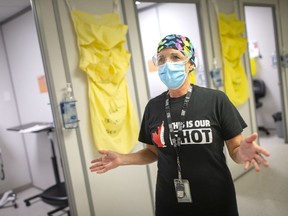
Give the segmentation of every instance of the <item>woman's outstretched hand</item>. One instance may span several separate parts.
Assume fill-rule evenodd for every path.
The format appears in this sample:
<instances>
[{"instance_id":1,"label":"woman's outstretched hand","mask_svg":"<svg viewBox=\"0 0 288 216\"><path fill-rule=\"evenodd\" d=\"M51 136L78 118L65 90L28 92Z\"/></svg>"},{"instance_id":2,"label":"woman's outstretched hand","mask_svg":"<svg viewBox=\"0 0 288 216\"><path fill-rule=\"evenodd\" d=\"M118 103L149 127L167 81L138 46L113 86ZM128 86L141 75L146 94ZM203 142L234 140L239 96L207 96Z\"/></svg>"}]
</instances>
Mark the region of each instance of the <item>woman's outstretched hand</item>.
<instances>
[{"instance_id":1,"label":"woman's outstretched hand","mask_svg":"<svg viewBox=\"0 0 288 216\"><path fill-rule=\"evenodd\" d=\"M92 165L90 167L90 171L93 172L100 174L104 173L112 169L117 168L120 164L121 166L121 154L119 154L115 152L104 150L99 150L99 152L102 156L102 157L95 159L91 161Z\"/></svg>"},{"instance_id":2,"label":"woman's outstretched hand","mask_svg":"<svg viewBox=\"0 0 288 216\"><path fill-rule=\"evenodd\" d=\"M243 139L239 147L238 155L245 163L244 170L248 170L251 165L254 166L254 167L256 171L260 171L260 164L264 165L265 167L269 167L269 163L268 162L265 158L270 156L270 153L264 148L260 146L256 143L257 135L258 137L257 133L253 133L252 135L248 137Z\"/></svg>"}]
</instances>

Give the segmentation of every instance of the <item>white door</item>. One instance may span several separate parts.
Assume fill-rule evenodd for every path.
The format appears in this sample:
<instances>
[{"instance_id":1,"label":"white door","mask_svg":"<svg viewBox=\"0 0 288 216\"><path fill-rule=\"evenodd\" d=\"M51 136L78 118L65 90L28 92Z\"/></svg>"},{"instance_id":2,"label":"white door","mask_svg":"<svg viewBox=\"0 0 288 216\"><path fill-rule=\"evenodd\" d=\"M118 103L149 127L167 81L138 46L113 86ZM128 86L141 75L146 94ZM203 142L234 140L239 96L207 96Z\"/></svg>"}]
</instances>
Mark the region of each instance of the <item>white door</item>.
<instances>
[{"instance_id":1,"label":"white door","mask_svg":"<svg viewBox=\"0 0 288 216\"><path fill-rule=\"evenodd\" d=\"M266 91L265 96L259 99L260 105L262 107L256 108L256 115L258 130L260 137L260 145L261 143L261 137L269 136L273 134L284 140L282 141L288 143L287 132L287 115L285 111L287 110L287 88L285 69L285 63L280 61L285 57L285 52L282 39L283 38L280 22L280 18L279 1L257 1L241 1L241 14L244 18L246 23L246 33L249 44L249 54L251 61L246 61L252 65L250 65L252 76L252 80L259 80L264 82Z\"/></svg>"},{"instance_id":2,"label":"white door","mask_svg":"<svg viewBox=\"0 0 288 216\"><path fill-rule=\"evenodd\" d=\"M179 2L159 3L154 3L142 1L137 3L139 25L142 42L145 64L146 73L149 89L149 94L151 98L156 96L167 90L167 88L161 81L157 72L157 68L153 66L152 57L156 52L158 42L164 37L169 34L179 34L187 37L192 41L195 51L195 59L197 67L195 71L195 83L200 86L207 86L207 83L201 37L201 31L199 23L199 18L196 3L183 3ZM185 18L183 18L183 14L185 14Z\"/></svg>"}]
</instances>

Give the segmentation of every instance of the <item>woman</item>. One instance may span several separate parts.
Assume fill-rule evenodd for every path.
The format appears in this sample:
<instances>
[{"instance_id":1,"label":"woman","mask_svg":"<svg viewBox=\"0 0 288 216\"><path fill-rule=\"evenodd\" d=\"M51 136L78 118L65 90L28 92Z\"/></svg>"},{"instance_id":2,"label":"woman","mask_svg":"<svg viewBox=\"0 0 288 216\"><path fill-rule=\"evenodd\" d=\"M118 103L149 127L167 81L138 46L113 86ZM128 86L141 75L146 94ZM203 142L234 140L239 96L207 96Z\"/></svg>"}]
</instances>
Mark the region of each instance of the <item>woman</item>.
<instances>
[{"instance_id":1,"label":"woman","mask_svg":"<svg viewBox=\"0 0 288 216\"><path fill-rule=\"evenodd\" d=\"M159 43L156 54L153 59L154 63L158 66L158 72L161 80L167 86L168 90L148 102L143 117L138 140L146 144L146 148L137 152L125 155L105 150L99 150L103 157L93 160L90 170L97 173L104 173L119 166L137 164L148 164L158 160L158 167L156 191L156 216L164 216L171 215L180 216L201 215L237 216L238 212L235 191L232 178L228 168L223 150L225 142L232 159L237 163L245 163L246 171L252 164L258 172L261 164L268 168L268 163L263 156L269 156L269 152L265 149L256 144L257 134L255 133L245 139L242 135L243 129L247 126L237 110L223 92L197 86L191 85L188 74L195 68L194 48L189 38L173 34L165 37Z\"/></svg>"}]
</instances>

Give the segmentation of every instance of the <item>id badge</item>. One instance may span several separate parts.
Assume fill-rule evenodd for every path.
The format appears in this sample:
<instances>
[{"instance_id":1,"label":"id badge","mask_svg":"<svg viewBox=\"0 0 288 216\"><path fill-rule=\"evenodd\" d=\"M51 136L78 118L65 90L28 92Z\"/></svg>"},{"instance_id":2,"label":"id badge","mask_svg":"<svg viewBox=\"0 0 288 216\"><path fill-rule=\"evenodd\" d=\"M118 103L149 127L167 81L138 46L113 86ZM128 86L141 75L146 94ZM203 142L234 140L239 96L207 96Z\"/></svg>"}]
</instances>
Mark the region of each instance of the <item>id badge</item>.
<instances>
[{"instance_id":1,"label":"id badge","mask_svg":"<svg viewBox=\"0 0 288 216\"><path fill-rule=\"evenodd\" d=\"M179 203L192 203L192 197L191 197L189 181L186 179L178 180L180 179L174 179L174 183L176 194L177 199Z\"/></svg>"}]
</instances>

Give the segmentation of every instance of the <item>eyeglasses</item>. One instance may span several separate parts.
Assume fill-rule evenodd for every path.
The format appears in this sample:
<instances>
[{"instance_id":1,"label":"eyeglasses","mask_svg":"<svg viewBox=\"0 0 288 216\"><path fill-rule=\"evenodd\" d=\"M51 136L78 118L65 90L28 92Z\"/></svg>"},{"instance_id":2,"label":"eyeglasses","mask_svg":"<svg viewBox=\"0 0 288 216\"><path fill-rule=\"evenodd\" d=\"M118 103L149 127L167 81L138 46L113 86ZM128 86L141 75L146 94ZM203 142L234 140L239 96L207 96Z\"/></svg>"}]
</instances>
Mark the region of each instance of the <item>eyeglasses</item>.
<instances>
[{"instance_id":1,"label":"eyeglasses","mask_svg":"<svg viewBox=\"0 0 288 216\"><path fill-rule=\"evenodd\" d=\"M170 62L182 62L187 63L191 57L192 56L188 57L188 58L181 54L177 53L171 53L170 55L166 56L158 54L155 54L152 58L152 60L155 66L159 66L164 65L167 61Z\"/></svg>"}]
</instances>

